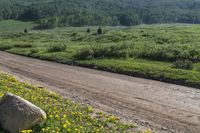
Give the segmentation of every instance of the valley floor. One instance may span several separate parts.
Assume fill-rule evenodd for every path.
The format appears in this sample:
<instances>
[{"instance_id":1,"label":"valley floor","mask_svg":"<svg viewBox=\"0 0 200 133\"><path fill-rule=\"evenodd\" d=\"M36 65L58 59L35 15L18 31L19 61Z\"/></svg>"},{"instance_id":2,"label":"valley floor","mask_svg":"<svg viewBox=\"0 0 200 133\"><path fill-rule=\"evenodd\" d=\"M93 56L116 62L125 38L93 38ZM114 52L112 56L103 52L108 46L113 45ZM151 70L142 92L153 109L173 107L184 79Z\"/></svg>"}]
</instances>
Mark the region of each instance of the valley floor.
<instances>
[{"instance_id":1,"label":"valley floor","mask_svg":"<svg viewBox=\"0 0 200 133\"><path fill-rule=\"evenodd\" d=\"M114 114L126 121L131 122L136 122L140 128L152 128L159 132L163 133L167 132L186 133L190 132L194 133L198 133L200 129L200 90L192 88L150 80L126 76L112 73L93 70L50 62L11 54L4 52L0 52L0 70L13 74L23 80L29 80L34 83L39 83L60 94L65 97L69 97L76 101L82 102L93 106L98 109Z\"/></svg>"}]
</instances>

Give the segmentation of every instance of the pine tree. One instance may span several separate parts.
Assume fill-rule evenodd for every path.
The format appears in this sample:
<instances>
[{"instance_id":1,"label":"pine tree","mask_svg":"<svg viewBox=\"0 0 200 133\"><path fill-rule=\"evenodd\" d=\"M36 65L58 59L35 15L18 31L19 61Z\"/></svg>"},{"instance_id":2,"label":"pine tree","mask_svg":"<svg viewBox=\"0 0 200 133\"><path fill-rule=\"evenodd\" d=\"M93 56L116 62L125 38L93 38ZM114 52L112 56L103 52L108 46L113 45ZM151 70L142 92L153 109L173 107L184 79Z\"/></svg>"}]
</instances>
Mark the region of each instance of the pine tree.
<instances>
[{"instance_id":1,"label":"pine tree","mask_svg":"<svg viewBox=\"0 0 200 133\"><path fill-rule=\"evenodd\" d=\"M24 33L28 33L28 31L25 27L24 32Z\"/></svg>"},{"instance_id":2,"label":"pine tree","mask_svg":"<svg viewBox=\"0 0 200 133\"><path fill-rule=\"evenodd\" d=\"M91 32L89 28L87 29L87 33L90 33Z\"/></svg>"},{"instance_id":3,"label":"pine tree","mask_svg":"<svg viewBox=\"0 0 200 133\"><path fill-rule=\"evenodd\" d=\"M99 35L103 34L103 31L101 27L100 26L98 30L97 31L98 36Z\"/></svg>"}]
</instances>

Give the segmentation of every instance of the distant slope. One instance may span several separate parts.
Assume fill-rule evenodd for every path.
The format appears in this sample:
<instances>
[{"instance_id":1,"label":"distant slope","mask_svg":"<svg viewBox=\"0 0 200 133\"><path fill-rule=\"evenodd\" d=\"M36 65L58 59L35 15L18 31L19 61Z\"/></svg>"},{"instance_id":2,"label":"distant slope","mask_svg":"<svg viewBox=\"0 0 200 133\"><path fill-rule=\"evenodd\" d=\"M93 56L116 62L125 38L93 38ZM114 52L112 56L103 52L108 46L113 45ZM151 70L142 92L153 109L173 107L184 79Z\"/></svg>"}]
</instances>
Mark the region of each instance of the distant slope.
<instances>
[{"instance_id":1,"label":"distant slope","mask_svg":"<svg viewBox=\"0 0 200 133\"><path fill-rule=\"evenodd\" d=\"M0 21L0 33L5 32L23 32L25 28L29 30L33 27L37 25L36 24L32 22L24 22L12 20L3 20L5 21Z\"/></svg>"},{"instance_id":2,"label":"distant slope","mask_svg":"<svg viewBox=\"0 0 200 133\"><path fill-rule=\"evenodd\" d=\"M127 26L140 24L141 23L167 23L171 22L186 23L200 23L200 0L122 0L60 0L0 0L0 19L11 19L34 20L39 20L44 18L57 17L57 22L59 26L69 25L73 26L94 25L127 25Z\"/></svg>"}]
</instances>

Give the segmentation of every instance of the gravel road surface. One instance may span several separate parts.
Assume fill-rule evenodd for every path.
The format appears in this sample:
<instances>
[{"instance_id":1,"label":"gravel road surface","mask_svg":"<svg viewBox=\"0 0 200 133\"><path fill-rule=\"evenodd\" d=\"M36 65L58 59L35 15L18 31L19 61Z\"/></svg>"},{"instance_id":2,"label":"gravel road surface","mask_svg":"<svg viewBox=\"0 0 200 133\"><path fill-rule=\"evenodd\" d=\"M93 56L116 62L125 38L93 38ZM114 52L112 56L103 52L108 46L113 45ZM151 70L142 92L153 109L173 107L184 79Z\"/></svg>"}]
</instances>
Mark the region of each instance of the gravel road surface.
<instances>
[{"instance_id":1,"label":"gravel road surface","mask_svg":"<svg viewBox=\"0 0 200 133\"><path fill-rule=\"evenodd\" d=\"M30 58L12 54L4 52L0 52L0 70L14 75L19 78L35 83L41 84L43 86L47 87L52 91L59 92L62 96L94 106L96 109L117 115L124 121L129 122L135 122L141 128L152 128L161 133L167 133L171 132L180 133L200 133L200 90L193 88L176 85L150 80L105 72L83 68L45 61Z\"/></svg>"}]
</instances>

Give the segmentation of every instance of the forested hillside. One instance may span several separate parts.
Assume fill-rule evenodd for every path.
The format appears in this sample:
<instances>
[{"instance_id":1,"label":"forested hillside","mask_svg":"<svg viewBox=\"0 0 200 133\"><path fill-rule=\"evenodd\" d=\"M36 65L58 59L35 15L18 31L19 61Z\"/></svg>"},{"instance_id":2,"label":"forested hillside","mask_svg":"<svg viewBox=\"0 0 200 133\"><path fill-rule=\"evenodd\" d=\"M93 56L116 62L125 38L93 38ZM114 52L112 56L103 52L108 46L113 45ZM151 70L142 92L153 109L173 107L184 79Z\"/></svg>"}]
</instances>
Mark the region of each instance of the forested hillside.
<instances>
[{"instance_id":1,"label":"forested hillside","mask_svg":"<svg viewBox=\"0 0 200 133\"><path fill-rule=\"evenodd\" d=\"M135 25L142 23L148 23L146 24L157 23L167 23L171 22L184 23L200 23L200 0L0 0L0 20L5 19L35 20L41 25L37 28L52 28L56 26L72 26L95 25L124 25L128 26Z\"/></svg>"}]
</instances>

